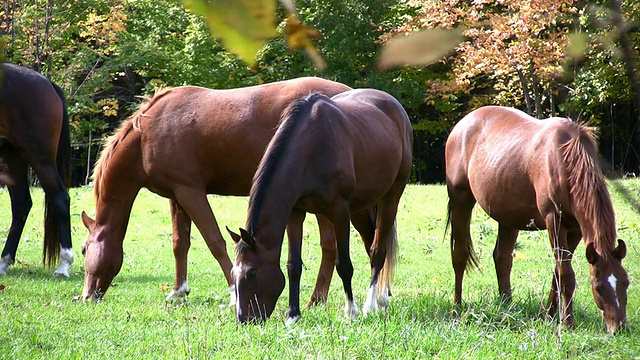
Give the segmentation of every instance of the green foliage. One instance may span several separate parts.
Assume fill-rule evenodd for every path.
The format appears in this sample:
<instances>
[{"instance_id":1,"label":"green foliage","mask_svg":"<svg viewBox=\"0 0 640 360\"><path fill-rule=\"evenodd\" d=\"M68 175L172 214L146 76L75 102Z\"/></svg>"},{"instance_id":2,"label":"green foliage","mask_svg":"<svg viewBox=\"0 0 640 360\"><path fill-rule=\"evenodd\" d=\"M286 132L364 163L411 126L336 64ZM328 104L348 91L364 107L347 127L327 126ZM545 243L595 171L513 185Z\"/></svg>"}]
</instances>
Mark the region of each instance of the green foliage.
<instances>
[{"instance_id":1,"label":"green foliage","mask_svg":"<svg viewBox=\"0 0 640 360\"><path fill-rule=\"evenodd\" d=\"M479 76L469 79L475 83L474 91L461 91L453 76L454 62L449 61L425 67L408 67L382 71L377 66L381 47L391 30L405 27L427 1L302 0L295 3L301 23L319 31L320 37L313 40L327 67L320 72L305 49L291 50L287 44L285 22L276 25L276 35L259 51L256 63L250 67L211 36L204 18L189 12L180 0L47 1L7 0L7 5L0 9L0 40L4 45L2 51L6 61L31 67L49 76L66 91L72 122L73 140L81 145L90 139L102 139L134 111L140 102L138 96L152 96L158 88L188 84L217 88L231 88L312 75L333 79L354 87L370 87L387 91L401 101L410 116L419 142L425 145L415 156L416 170L434 172L434 164L439 162L444 141L451 126L471 109L484 104L502 104L518 106L524 102L522 85L516 77ZM616 165L632 155L627 144L635 144L633 127L637 119L629 116L633 107L632 90L616 45L616 30L611 25L606 1L577 2L579 15L568 29L590 40L587 55L579 61L564 64L563 77L541 79L543 83L538 89L543 106L556 107L559 115L590 120L595 125L604 126L602 148ZM622 6L631 27L640 15L640 6L631 0L624 0ZM477 7L486 12L476 14L481 20L501 9L494 1ZM276 19L286 19L287 10L278 4ZM632 44L638 41L638 32L630 31L628 35ZM452 14L431 8L433 14L446 17ZM489 65L495 62L491 56L479 57ZM483 22L482 30L491 30L491 24ZM549 34L543 31L535 44ZM504 52L498 52L495 57L504 60ZM460 7L469 7L468 3L461 2Z\"/></svg>"}]
</instances>

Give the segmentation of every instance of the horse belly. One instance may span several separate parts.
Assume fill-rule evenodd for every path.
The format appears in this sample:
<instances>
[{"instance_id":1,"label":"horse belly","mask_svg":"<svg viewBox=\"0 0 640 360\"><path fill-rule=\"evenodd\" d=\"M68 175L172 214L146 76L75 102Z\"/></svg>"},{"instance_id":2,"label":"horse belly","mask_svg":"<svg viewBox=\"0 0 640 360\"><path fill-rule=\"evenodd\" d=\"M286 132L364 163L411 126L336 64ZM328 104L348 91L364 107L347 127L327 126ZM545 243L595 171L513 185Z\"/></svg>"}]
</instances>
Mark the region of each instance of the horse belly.
<instances>
[{"instance_id":1,"label":"horse belly","mask_svg":"<svg viewBox=\"0 0 640 360\"><path fill-rule=\"evenodd\" d=\"M536 203L535 193L524 189L503 187L487 193L476 195L476 200L482 209L493 219L502 225L512 229L525 230L539 230L546 229L545 221L540 212Z\"/></svg>"}]
</instances>

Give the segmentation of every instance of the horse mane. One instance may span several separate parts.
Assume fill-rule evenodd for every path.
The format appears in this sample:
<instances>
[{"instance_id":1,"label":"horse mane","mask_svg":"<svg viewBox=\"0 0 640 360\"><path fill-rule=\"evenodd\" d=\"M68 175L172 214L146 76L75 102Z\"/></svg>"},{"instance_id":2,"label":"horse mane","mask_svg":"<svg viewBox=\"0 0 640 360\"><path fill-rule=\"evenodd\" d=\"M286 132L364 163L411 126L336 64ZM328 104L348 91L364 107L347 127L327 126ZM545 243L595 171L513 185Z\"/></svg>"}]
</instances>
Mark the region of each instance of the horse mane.
<instances>
[{"instance_id":1,"label":"horse mane","mask_svg":"<svg viewBox=\"0 0 640 360\"><path fill-rule=\"evenodd\" d=\"M156 91L153 97L142 97L143 101L136 112L127 119L123 121L113 134L106 142L94 166L94 171L92 177L94 185L94 198L98 199L102 189L105 175L111 159L119 146L132 131L142 132L140 125L142 117L149 117L145 113L160 99L172 91L172 89L163 89Z\"/></svg>"},{"instance_id":2,"label":"horse mane","mask_svg":"<svg viewBox=\"0 0 640 360\"><path fill-rule=\"evenodd\" d=\"M577 128L578 134L561 146L564 163L567 167L571 201L575 214L579 221L585 242L593 242L596 250L603 257L607 257L615 247L616 234L615 221L615 215L606 182L598 161L597 140L596 129L585 124L572 122Z\"/></svg>"},{"instance_id":3,"label":"horse mane","mask_svg":"<svg viewBox=\"0 0 640 360\"><path fill-rule=\"evenodd\" d=\"M247 231L252 234L257 224L253 223L258 219L258 212L267 194L268 190L267 188L274 172L289 143L289 139L301 120L306 118L311 109L316 102L321 99L326 98L326 96L318 93L312 93L291 103L282 113L277 131L267 147L264 155L253 178L253 185L250 191L250 205L248 215Z\"/></svg>"}]
</instances>

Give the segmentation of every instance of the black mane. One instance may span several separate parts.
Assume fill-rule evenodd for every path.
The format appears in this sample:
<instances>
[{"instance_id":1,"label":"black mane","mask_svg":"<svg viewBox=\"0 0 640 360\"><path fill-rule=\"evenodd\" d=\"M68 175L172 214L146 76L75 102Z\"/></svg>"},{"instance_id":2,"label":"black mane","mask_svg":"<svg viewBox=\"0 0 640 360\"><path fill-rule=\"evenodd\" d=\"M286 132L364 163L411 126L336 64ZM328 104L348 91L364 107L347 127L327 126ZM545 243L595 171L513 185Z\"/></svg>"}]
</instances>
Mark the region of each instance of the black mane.
<instances>
[{"instance_id":1,"label":"black mane","mask_svg":"<svg viewBox=\"0 0 640 360\"><path fill-rule=\"evenodd\" d=\"M298 124L304 120L309 118L308 114L316 102L323 99L327 99L327 96L317 93L312 93L291 103L283 112L279 123L279 127L269 144L254 176L253 183L250 193L250 204L252 204L249 209L247 229L250 234L252 234L256 225L255 222L259 217L257 212L262 206L264 199L267 195L269 184L280 160L284 156L291 137Z\"/></svg>"}]
</instances>

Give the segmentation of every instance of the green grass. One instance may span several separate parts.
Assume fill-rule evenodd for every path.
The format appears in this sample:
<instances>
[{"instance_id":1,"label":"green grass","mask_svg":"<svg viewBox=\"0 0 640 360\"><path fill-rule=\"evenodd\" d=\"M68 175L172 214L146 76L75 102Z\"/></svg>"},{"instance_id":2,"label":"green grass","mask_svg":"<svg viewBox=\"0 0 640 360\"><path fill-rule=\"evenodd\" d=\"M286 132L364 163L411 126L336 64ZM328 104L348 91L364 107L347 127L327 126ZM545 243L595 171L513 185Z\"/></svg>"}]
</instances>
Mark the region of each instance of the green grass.
<instances>
[{"instance_id":1,"label":"green grass","mask_svg":"<svg viewBox=\"0 0 640 360\"><path fill-rule=\"evenodd\" d=\"M327 305L304 310L301 319L291 328L284 327L287 292L280 298L273 316L265 324L244 326L235 324L232 308L228 308L228 291L219 266L194 227L189 262L189 280L192 292L185 304L165 304L164 299L173 283L173 256L168 201L145 190L141 192L135 204L124 245L125 257L122 269L101 303L83 303L74 299L80 294L83 282L83 259L78 250L88 234L79 217L82 210L95 213L91 188L71 189L73 239L77 258L70 279L51 278L53 270L41 266L42 210L42 192L33 189L34 205L18 251L18 261L0 281L4 288L0 293L0 358L109 359L132 358L156 359L251 358L268 359L477 358L546 358L632 358L640 356L639 324L640 294L634 278L640 267L637 243L640 217L618 190L611 188L617 213L618 236L628 241L628 255L624 262L631 280L628 304L629 331L615 336L606 335L601 317L591 294L583 244L579 247L574 263L578 282L574 307L577 328L570 330L560 328L557 321L542 320L542 307L548 293L554 263L546 232L522 232L516 249L512 280L514 298L510 304L500 304L491 255L498 225L477 208L472 219L472 230L482 269L467 273L463 290L464 307L453 312L453 277L448 239L444 238L447 193L443 185L422 186L410 185L405 193L398 212L399 262L393 285L393 295L390 310L350 323L343 316L344 296L339 277L335 274ZM304 262L301 299L305 304L312 291L320 256L317 226L309 216L305 227ZM220 225L236 229L244 225L247 198L210 196L210 201ZM357 303L361 306L365 297L369 274L368 261L359 238L353 233L351 250L355 268L354 289ZM0 237L6 237L10 219L8 192L2 188L0 195ZM640 191L640 180L626 180L619 183L634 196ZM231 240L226 244L232 255Z\"/></svg>"}]
</instances>

